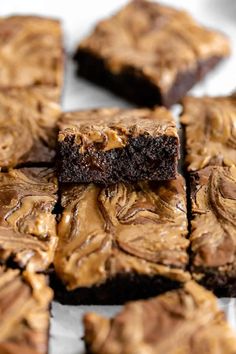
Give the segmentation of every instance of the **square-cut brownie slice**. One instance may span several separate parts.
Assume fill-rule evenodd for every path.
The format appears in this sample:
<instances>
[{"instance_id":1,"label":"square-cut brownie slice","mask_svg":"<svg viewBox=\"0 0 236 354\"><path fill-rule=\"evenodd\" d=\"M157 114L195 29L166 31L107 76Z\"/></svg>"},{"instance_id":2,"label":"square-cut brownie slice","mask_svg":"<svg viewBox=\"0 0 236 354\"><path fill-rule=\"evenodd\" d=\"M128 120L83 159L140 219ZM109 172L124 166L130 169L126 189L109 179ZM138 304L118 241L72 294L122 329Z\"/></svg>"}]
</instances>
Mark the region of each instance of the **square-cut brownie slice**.
<instances>
[{"instance_id":1,"label":"square-cut brownie slice","mask_svg":"<svg viewBox=\"0 0 236 354\"><path fill-rule=\"evenodd\" d=\"M230 54L229 41L223 34L206 28L197 23L188 13L153 2L144 0L137 0L131 2L115 15L98 23L92 33L80 43L75 55L75 59L78 63L78 71L80 75L107 87L141 105L154 105L158 104L170 106L180 100L193 85L200 80L222 59Z\"/></svg>"},{"instance_id":2,"label":"square-cut brownie slice","mask_svg":"<svg viewBox=\"0 0 236 354\"><path fill-rule=\"evenodd\" d=\"M55 156L55 149L58 130L56 125L60 114L60 108L57 102L58 94L58 88L40 87L31 87L33 88L11 89L0 89L0 169L4 169L21 165L51 164Z\"/></svg>"},{"instance_id":3,"label":"square-cut brownie slice","mask_svg":"<svg viewBox=\"0 0 236 354\"><path fill-rule=\"evenodd\" d=\"M0 172L0 263L15 264L22 268L27 268L32 271L42 271L46 270L52 261L57 242L55 215L53 213L57 200L57 182L53 172L54 171L40 168L22 169L12 170L8 172Z\"/></svg>"},{"instance_id":4,"label":"square-cut brownie slice","mask_svg":"<svg viewBox=\"0 0 236 354\"><path fill-rule=\"evenodd\" d=\"M38 275L26 271L22 274L17 270L7 269L0 266L0 354L11 354L15 353L22 354L48 354L49 320L49 308L53 294L51 289L47 286L47 282L44 275Z\"/></svg>"},{"instance_id":5,"label":"square-cut brownie slice","mask_svg":"<svg viewBox=\"0 0 236 354\"><path fill-rule=\"evenodd\" d=\"M185 131L186 149L186 164L189 171L194 171L199 170L207 166L211 165L236 166L236 94L226 97L203 97L199 98L195 97L186 97L183 101L183 113L181 120Z\"/></svg>"},{"instance_id":6,"label":"square-cut brownie slice","mask_svg":"<svg viewBox=\"0 0 236 354\"><path fill-rule=\"evenodd\" d=\"M59 98L62 85L64 60L63 58L62 29L59 21L53 19L34 16L10 16L12 17L0 18L0 88L13 87L23 87L37 85L48 85L58 87Z\"/></svg>"},{"instance_id":7,"label":"square-cut brownie slice","mask_svg":"<svg viewBox=\"0 0 236 354\"><path fill-rule=\"evenodd\" d=\"M217 298L210 292L193 282L189 282L181 289L172 291L157 297L144 301L131 302L125 305L123 309L113 318L109 319L95 313L87 313L84 317L84 321L85 333L84 338L88 354L114 354L127 353L170 354L178 353L187 354L234 354L236 351L236 338L234 333L225 320L225 315L218 307Z\"/></svg>"},{"instance_id":8,"label":"square-cut brownie slice","mask_svg":"<svg viewBox=\"0 0 236 354\"><path fill-rule=\"evenodd\" d=\"M232 167L209 167L191 174L191 187L192 215L190 240L191 244L191 271L194 278L221 296L236 296L236 166Z\"/></svg>"},{"instance_id":9,"label":"square-cut brownie slice","mask_svg":"<svg viewBox=\"0 0 236 354\"><path fill-rule=\"evenodd\" d=\"M105 184L112 184L120 181L157 180L168 180L176 177L177 167L177 162L179 155L179 141L174 120L170 112L164 108L157 108L153 110L145 109L135 109L125 110L113 108L102 109L65 113L59 123L58 152L57 158L58 166L58 177L61 182L91 182Z\"/></svg>"},{"instance_id":10,"label":"square-cut brownie slice","mask_svg":"<svg viewBox=\"0 0 236 354\"><path fill-rule=\"evenodd\" d=\"M122 183L104 188L93 184L83 185L63 185L61 202L64 209L58 226L59 240L54 262L57 277L64 283L64 289L59 280L53 284L57 293L58 299L63 302L76 303L121 303L129 299L147 297L177 286L189 279L189 274L186 270L188 259L187 248L189 244L187 237L187 229L185 187L182 176L178 176L176 180L164 182L144 182L130 185Z\"/></svg>"}]
</instances>

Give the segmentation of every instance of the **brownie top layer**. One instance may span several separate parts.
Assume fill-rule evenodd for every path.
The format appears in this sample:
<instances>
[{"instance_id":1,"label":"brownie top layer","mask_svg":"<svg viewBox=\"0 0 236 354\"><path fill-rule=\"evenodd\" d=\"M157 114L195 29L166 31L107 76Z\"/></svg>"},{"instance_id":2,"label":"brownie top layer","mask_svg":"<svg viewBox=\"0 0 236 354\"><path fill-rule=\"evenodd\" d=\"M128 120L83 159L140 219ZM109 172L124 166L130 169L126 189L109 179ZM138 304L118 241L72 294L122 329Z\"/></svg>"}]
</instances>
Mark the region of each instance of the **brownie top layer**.
<instances>
[{"instance_id":1,"label":"brownie top layer","mask_svg":"<svg viewBox=\"0 0 236 354\"><path fill-rule=\"evenodd\" d=\"M0 271L0 311L1 315L0 328L0 352L10 354L22 353L27 354L47 354L49 318L49 305L53 297L52 290L47 286L45 276L43 275L38 275L28 272L21 273L17 270L7 269L1 266Z\"/></svg>"},{"instance_id":2,"label":"brownie top layer","mask_svg":"<svg viewBox=\"0 0 236 354\"><path fill-rule=\"evenodd\" d=\"M72 136L74 137L74 143L80 145L80 152L83 153L89 147L93 147L93 149L103 150L105 151L116 148L121 148L125 146L129 138L134 138L143 135L149 135L153 137L157 137L165 135L178 138L176 127L172 114L166 108L157 108L153 110L145 109L129 109L107 108L105 109L99 109L65 113L59 122L59 128L60 130L58 140L62 142Z\"/></svg>"},{"instance_id":3,"label":"brownie top layer","mask_svg":"<svg viewBox=\"0 0 236 354\"><path fill-rule=\"evenodd\" d=\"M185 126L186 134L186 147L187 153L186 159L188 170L193 171L201 169L209 165L220 165L231 166L236 165L236 94L226 97L203 97L199 98L195 97L186 97L183 101L183 114L181 118L181 123Z\"/></svg>"},{"instance_id":4,"label":"brownie top layer","mask_svg":"<svg viewBox=\"0 0 236 354\"><path fill-rule=\"evenodd\" d=\"M78 287L98 285L119 274L132 273L144 275L162 275L178 281L188 280L189 276L185 269L188 260L187 249L189 242L186 237L187 231L185 185L182 177L178 176L176 180L167 182L139 183L133 185L120 183L106 188L99 187L92 184L84 185L62 186L62 205L64 209L58 227L59 241L55 257L55 270L70 291Z\"/></svg>"},{"instance_id":5,"label":"brownie top layer","mask_svg":"<svg viewBox=\"0 0 236 354\"><path fill-rule=\"evenodd\" d=\"M51 162L55 155L55 148L57 132L56 123L60 114L60 108L58 102L58 89L46 87L33 87L21 89L0 89L0 168L4 168L13 167L21 164L34 163L47 163Z\"/></svg>"},{"instance_id":6,"label":"brownie top layer","mask_svg":"<svg viewBox=\"0 0 236 354\"><path fill-rule=\"evenodd\" d=\"M178 10L153 2L142 0L137 0L131 2L117 13L113 16L98 23L96 27L90 36L83 40L79 46L78 51L84 51L89 52L105 61L107 67L113 74L118 74L125 70L134 70L140 75L144 76L156 85L160 87L162 93L168 92L171 88L177 77L181 72L190 71L194 71L198 66L199 62L205 61L212 57L223 57L228 56L230 51L228 39L221 33L207 29L197 23L188 13Z\"/></svg>"},{"instance_id":7,"label":"brownie top layer","mask_svg":"<svg viewBox=\"0 0 236 354\"><path fill-rule=\"evenodd\" d=\"M191 235L190 239L191 243L191 249L193 253L192 265L196 267L206 267L210 268L219 267L224 272L227 267L235 272L236 266L236 175L236 167L208 167L200 171L191 174L191 189L192 211L193 217Z\"/></svg>"},{"instance_id":8,"label":"brownie top layer","mask_svg":"<svg viewBox=\"0 0 236 354\"><path fill-rule=\"evenodd\" d=\"M40 168L24 169L12 170L7 173L0 172L0 262L9 261L15 262L22 267L26 267L31 270L38 271L45 270L52 261L57 242L55 217L52 213L57 200L57 182L52 170Z\"/></svg>"},{"instance_id":9,"label":"brownie top layer","mask_svg":"<svg viewBox=\"0 0 236 354\"><path fill-rule=\"evenodd\" d=\"M34 85L43 85L62 86L63 74L63 62L62 33L59 21L47 18L32 16L10 16L12 17L0 18L0 65L1 69L0 76L0 87L22 87Z\"/></svg>"},{"instance_id":10,"label":"brownie top layer","mask_svg":"<svg viewBox=\"0 0 236 354\"><path fill-rule=\"evenodd\" d=\"M233 354L236 350L236 339L233 332L229 327L225 320L223 312L218 309L216 297L211 293L193 282L189 282L181 289L172 291L160 296L144 301L131 302L125 305L121 312L111 319L105 318L95 313L89 313L84 316L85 340L90 354L116 354L125 353L133 354L138 352L144 354L175 354L179 353L184 354L195 354L199 353L210 354Z\"/></svg>"}]
</instances>

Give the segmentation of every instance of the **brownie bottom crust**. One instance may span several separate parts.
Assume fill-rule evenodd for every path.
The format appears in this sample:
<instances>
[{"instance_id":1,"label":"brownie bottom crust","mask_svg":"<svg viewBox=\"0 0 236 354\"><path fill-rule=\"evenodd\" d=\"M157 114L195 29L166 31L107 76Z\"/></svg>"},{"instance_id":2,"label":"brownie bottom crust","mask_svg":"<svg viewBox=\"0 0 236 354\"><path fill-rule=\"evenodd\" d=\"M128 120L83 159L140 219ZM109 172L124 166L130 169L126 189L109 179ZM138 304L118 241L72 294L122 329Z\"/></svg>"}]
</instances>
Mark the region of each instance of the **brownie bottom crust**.
<instances>
[{"instance_id":1,"label":"brownie bottom crust","mask_svg":"<svg viewBox=\"0 0 236 354\"><path fill-rule=\"evenodd\" d=\"M82 287L71 291L68 291L65 286L54 272L50 278L50 286L53 288L56 300L63 304L74 305L119 305L132 300L144 299L161 294L167 291L180 288L183 285L180 282L160 276L152 276L133 274L123 275L125 274L119 274L114 278L109 280L105 283L98 286L94 286L90 288L86 287Z\"/></svg>"},{"instance_id":2,"label":"brownie bottom crust","mask_svg":"<svg viewBox=\"0 0 236 354\"><path fill-rule=\"evenodd\" d=\"M107 69L105 61L88 51L79 49L75 55L74 58L78 65L77 74L99 85L110 89L120 96L128 99L140 106L147 106L152 107L156 105L161 105L169 107L176 103L199 81L223 59L217 56L212 57L204 61L199 61L196 66L195 70L183 72L178 74L176 79L171 88L166 94L162 94L160 88L144 77L135 69L131 67L118 74L113 74Z\"/></svg>"},{"instance_id":3,"label":"brownie bottom crust","mask_svg":"<svg viewBox=\"0 0 236 354\"><path fill-rule=\"evenodd\" d=\"M136 138L130 138L127 144L124 148L119 148L106 151L88 151L84 153L79 153L79 146L75 144L74 140L69 137L64 141L58 144L57 168L58 172L58 178L60 182L73 183L87 183L92 182L105 185L120 182L132 182L140 180L170 180L176 178L177 169L178 147L178 139L174 137L164 136L155 138L144 135Z\"/></svg>"}]
</instances>

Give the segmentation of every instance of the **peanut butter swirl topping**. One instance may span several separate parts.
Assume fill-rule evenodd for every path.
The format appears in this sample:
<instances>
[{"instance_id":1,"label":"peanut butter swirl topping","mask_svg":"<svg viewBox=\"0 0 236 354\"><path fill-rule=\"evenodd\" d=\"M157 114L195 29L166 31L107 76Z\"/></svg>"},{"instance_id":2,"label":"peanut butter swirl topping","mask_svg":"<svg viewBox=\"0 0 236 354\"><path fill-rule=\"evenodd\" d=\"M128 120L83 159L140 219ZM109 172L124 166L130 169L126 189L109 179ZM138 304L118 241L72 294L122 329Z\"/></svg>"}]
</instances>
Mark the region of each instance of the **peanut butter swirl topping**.
<instances>
[{"instance_id":1,"label":"peanut butter swirl topping","mask_svg":"<svg viewBox=\"0 0 236 354\"><path fill-rule=\"evenodd\" d=\"M197 354L201 353L208 354L234 354L236 351L236 341L234 333L229 327L225 320L223 312L218 309L217 300L213 294L193 282L189 282L181 289L172 291L158 297L143 301L130 302L124 306L120 313L111 319L106 318L94 313L89 313L84 316L85 336L85 341L91 354L159 354Z\"/></svg>"},{"instance_id":2,"label":"peanut butter swirl topping","mask_svg":"<svg viewBox=\"0 0 236 354\"><path fill-rule=\"evenodd\" d=\"M63 188L62 196L63 214L58 228L59 232L59 242L55 257L55 264L56 272L70 290L80 287L100 284L120 273L137 273L149 275L163 275L179 281L185 281L189 276L185 269L188 259L186 250L189 244L186 238L187 232L185 189L182 177L178 176L177 180L161 183L139 183L135 185L117 184L106 188L102 188L94 185L71 185Z\"/></svg>"},{"instance_id":3,"label":"peanut butter swirl topping","mask_svg":"<svg viewBox=\"0 0 236 354\"><path fill-rule=\"evenodd\" d=\"M218 271L227 271L227 268L235 273L236 261L236 167L208 167L193 174L192 177L193 182L192 187L192 211L193 215L192 226L192 231L190 239L193 256L192 264L195 270L205 268L211 269L220 267Z\"/></svg>"},{"instance_id":4,"label":"peanut butter swirl topping","mask_svg":"<svg viewBox=\"0 0 236 354\"><path fill-rule=\"evenodd\" d=\"M17 353L28 354L47 354L49 318L49 304L53 297L52 290L46 284L45 275L37 275L26 271L22 274L17 270L7 269L3 267L0 270L0 350L1 354L13 354Z\"/></svg>"},{"instance_id":5,"label":"peanut butter swirl topping","mask_svg":"<svg viewBox=\"0 0 236 354\"><path fill-rule=\"evenodd\" d=\"M166 108L157 108L153 110L147 109L131 109L106 108L100 109L82 111L65 113L59 121L59 143L66 139L69 136L75 136L75 143L80 146L80 152L83 153L88 147L94 149L107 151L116 148L121 148L125 146L129 138L130 137L134 138L140 135L147 134L156 137L163 135L163 134L174 137L178 139L175 123L171 113Z\"/></svg>"},{"instance_id":6,"label":"peanut butter swirl topping","mask_svg":"<svg viewBox=\"0 0 236 354\"><path fill-rule=\"evenodd\" d=\"M119 74L126 70L131 70L137 73L140 77L145 77L161 89L162 94L168 92L177 78L182 72L199 70L199 77L202 75L200 63L214 57L219 58L228 56L230 52L229 43L228 39L220 33L205 28L197 23L188 13L153 2L142 0L132 1L120 11L113 16L98 23L91 35L84 39L79 46L79 51L83 51L91 53L105 62L108 69L114 74Z\"/></svg>"},{"instance_id":7,"label":"peanut butter swirl topping","mask_svg":"<svg viewBox=\"0 0 236 354\"><path fill-rule=\"evenodd\" d=\"M41 271L46 269L52 261L57 242L55 214L54 216L52 212L57 200L57 182L52 171L40 168L23 169L12 170L7 173L0 172L0 258L1 262L11 260L15 262L21 267L25 267L32 271Z\"/></svg>"},{"instance_id":8,"label":"peanut butter swirl topping","mask_svg":"<svg viewBox=\"0 0 236 354\"><path fill-rule=\"evenodd\" d=\"M228 97L201 97L203 98L189 97L185 98L183 102L184 110L181 122L185 127L186 131L186 144L187 154L186 159L188 170L193 171L201 169L209 165L236 166L236 94Z\"/></svg>"}]
</instances>

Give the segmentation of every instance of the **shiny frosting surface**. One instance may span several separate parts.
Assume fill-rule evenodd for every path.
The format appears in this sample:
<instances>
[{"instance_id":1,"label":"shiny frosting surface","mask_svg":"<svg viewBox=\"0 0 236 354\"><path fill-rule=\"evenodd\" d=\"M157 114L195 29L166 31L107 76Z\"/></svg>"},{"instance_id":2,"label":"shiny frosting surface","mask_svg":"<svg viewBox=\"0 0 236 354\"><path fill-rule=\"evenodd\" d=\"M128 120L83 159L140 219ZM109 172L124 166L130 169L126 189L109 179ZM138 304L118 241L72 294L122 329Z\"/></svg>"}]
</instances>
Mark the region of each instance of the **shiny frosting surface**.
<instances>
[{"instance_id":1,"label":"shiny frosting surface","mask_svg":"<svg viewBox=\"0 0 236 354\"><path fill-rule=\"evenodd\" d=\"M182 289L169 292L161 296L144 301L131 302L125 305L121 311L112 319L105 318L95 313L89 313L84 316L85 336L85 340L88 345L90 354L163 354L197 354L201 353L214 354L234 354L236 351L236 341L234 333L228 326L225 320L223 312L218 309L217 300L213 294L193 282L188 282Z\"/></svg>"},{"instance_id":2,"label":"shiny frosting surface","mask_svg":"<svg viewBox=\"0 0 236 354\"><path fill-rule=\"evenodd\" d=\"M0 90L0 168L5 167L12 167L26 163L40 163L51 162L55 155L55 150L57 131L56 124L60 114L60 108L57 102L58 98L58 89L46 87L31 87L33 88L15 89L6 89Z\"/></svg>"},{"instance_id":3,"label":"shiny frosting surface","mask_svg":"<svg viewBox=\"0 0 236 354\"><path fill-rule=\"evenodd\" d=\"M162 93L168 92L172 86L176 79L178 74L184 71L196 70L198 67L198 63L213 57L223 57L228 56L230 51L228 39L222 34L205 28L197 23L188 13L153 2L142 0L134 0L113 16L98 23L91 35L84 39L79 46L79 50L85 50L105 60L106 65L112 73L117 74L122 73L123 70L135 70L137 74L145 77L150 80L156 85L160 87Z\"/></svg>"},{"instance_id":4,"label":"shiny frosting surface","mask_svg":"<svg viewBox=\"0 0 236 354\"><path fill-rule=\"evenodd\" d=\"M63 62L62 33L59 21L41 17L31 16L10 16L12 17L0 18L0 87L22 87L36 85L47 85L61 87L63 78Z\"/></svg>"},{"instance_id":5,"label":"shiny frosting surface","mask_svg":"<svg viewBox=\"0 0 236 354\"><path fill-rule=\"evenodd\" d=\"M20 169L0 173L0 261L5 262L11 259L22 268L26 268L31 271L41 271L46 269L52 261L57 242L55 214L54 216L52 212L57 200L57 183L52 170L40 168Z\"/></svg>"},{"instance_id":6,"label":"shiny frosting surface","mask_svg":"<svg viewBox=\"0 0 236 354\"><path fill-rule=\"evenodd\" d=\"M191 247L193 254L192 264L193 270L198 278L205 275L203 269L215 269L219 272L228 272L235 275L236 273L236 181L236 167L208 167L200 171L192 174L192 188L191 192L192 206L192 216L193 214L191 237L190 236Z\"/></svg>"},{"instance_id":7,"label":"shiny frosting surface","mask_svg":"<svg viewBox=\"0 0 236 354\"><path fill-rule=\"evenodd\" d=\"M106 188L99 187L92 184L86 185L72 185L62 188L62 205L64 209L58 228L59 240L54 262L56 271L69 290L85 286L89 287L100 284L120 273L137 273L151 276L156 275L165 276L178 281L186 281L190 275L184 270L189 259L186 250L189 244L187 237L187 228L185 190L183 178L179 175L176 180L162 183L139 183L135 185L117 184Z\"/></svg>"},{"instance_id":8,"label":"shiny frosting surface","mask_svg":"<svg viewBox=\"0 0 236 354\"><path fill-rule=\"evenodd\" d=\"M111 149L124 147L130 137L134 138L145 134L154 137L165 135L178 138L176 127L172 114L166 108L157 108L153 110L147 109L130 109L108 108L99 109L64 113L59 121L59 143L64 141L70 136L74 137L75 143L80 146L80 152L84 152L88 147L92 147L94 149L107 151Z\"/></svg>"},{"instance_id":9,"label":"shiny frosting surface","mask_svg":"<svg viewBox=\"0 0 236 354\"><path fill-rule=\"evenodd\" d=\"M52 290L47 286L45 276L43 275L37 275L26 271L20 274L19 270L7 269L1 266L0 271L0 350L1 354L13 354L17 353L28 354L47 354L49 315L49 306L53 296Z\"/></svg>"},{"instance_id":10,"label":"shiny frosting surface","mask_svg":"<svg viewBox=\"0 0 236 354\"><path fill-rule=\"evenodd\" d=\"M194 97L186 97L183 102L184 110L181 119L181 123L185 126L186 132L186 148L187 152L186 161L189 171L194 171L199 170L209 165L236 166L236 94L226 97L204 97L200 98Z\"/></svg>"}]
</instances>

